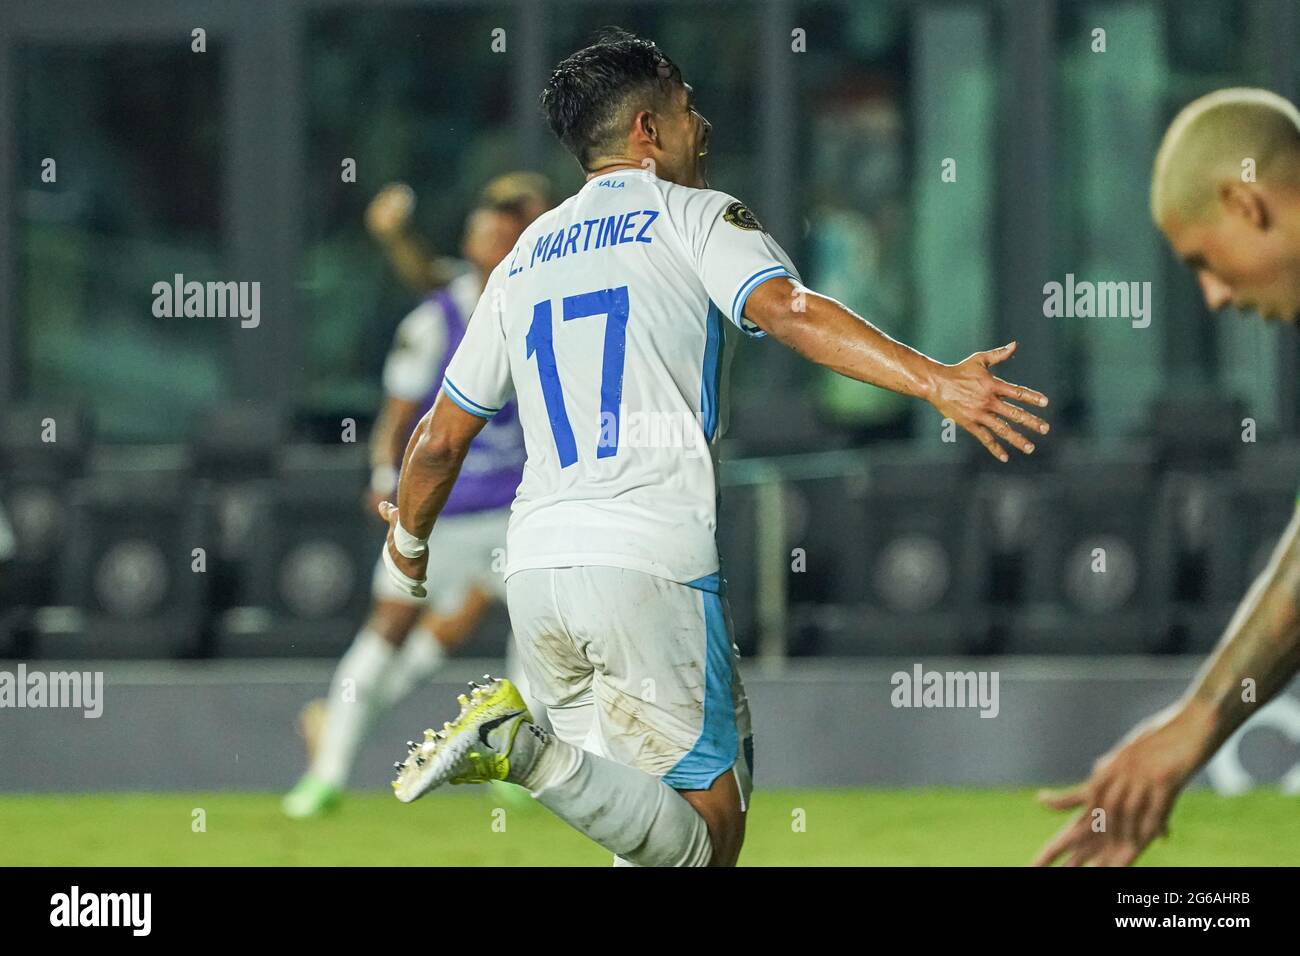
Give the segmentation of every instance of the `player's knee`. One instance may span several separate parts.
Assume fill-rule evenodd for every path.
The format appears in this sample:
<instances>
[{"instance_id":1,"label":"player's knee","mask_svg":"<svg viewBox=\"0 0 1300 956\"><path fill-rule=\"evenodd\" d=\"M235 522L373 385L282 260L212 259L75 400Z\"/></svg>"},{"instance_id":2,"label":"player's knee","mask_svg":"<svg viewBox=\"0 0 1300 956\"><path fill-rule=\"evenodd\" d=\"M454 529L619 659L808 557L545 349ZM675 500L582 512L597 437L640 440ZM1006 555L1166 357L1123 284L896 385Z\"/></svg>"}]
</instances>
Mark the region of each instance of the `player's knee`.
<instances>
[{"instance_id":1,"label":"player's knee","mask_svg":"<svg viewBox=\"0 0 1300 956\"><path fill-rule=\"evenodd\" d=\"M462 645L474 630L478 622L477 617L460 612L441 615L435 614L426 615L423 619L424 626L445 650L453 651Z\"/></svg>"},{"instance_id":2,"label":"player's knee","mask_svg":"<svg viewBox=\"0 0 1300 956\"><path fill-rule=\"evenodd\" d=\"M478 626L490 605L491 600L487 593L476 586L469 589L464 598L460 607L453 612L444 614L427 613L423 618L425 625L445 650L452 651L459 647Z\"/></svg>"}]
</instances>

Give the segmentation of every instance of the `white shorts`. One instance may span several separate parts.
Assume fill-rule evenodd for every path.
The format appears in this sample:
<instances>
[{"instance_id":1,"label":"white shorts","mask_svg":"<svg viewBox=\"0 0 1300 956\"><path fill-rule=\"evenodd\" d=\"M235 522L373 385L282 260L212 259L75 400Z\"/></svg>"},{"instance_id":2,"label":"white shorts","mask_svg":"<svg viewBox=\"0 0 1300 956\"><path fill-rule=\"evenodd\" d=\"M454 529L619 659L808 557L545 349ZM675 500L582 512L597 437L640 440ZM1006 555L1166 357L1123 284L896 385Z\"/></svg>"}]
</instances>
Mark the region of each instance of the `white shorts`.
<instances>
[{"instance_id":1,"label":"white shorts","mask_svg":"<svg viewBox=\"0 0 1300 956\"><path fill-rule=\"evenodd\" d=\"M476 585L497 600L505 600L504 578L506 535L510 512L508 508L446 517L437 521L429 541L429 557L426 585L428 596L424 599L415 598L403 591L392 581L381 558L377 560L372 579L372 597L376 600L413 604L427 603L436 613L451 614L462 606L470 589Z\"/></svg>"},{"instance_id":2,"label":"white shorts","mask_svg":"<svg viewBox=\"0 0 1300 956\"><path fill-rule=\"evenodd\" d=\"M601 566L519 570L507 579L507 600L519 658L534 697L547 707L554 729L561 739L662 778L670 786L680 790L706 790L720 775L733 770L747 806L752 782L753 745L749 711L740 675L727 604L721 594L633 570Z\"/></svg>"}]
</instances>

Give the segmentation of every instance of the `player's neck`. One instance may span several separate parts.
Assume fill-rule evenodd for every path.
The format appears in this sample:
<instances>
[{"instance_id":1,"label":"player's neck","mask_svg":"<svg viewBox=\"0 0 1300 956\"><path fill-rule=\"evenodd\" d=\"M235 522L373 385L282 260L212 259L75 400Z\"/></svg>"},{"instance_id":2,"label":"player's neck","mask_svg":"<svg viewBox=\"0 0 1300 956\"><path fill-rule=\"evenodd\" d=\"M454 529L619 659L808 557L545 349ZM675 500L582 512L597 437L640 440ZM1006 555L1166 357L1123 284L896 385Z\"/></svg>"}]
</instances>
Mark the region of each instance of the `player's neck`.
<instances>
[{"instance_id":1,"label":"player's neck","mask_svg":"<svg viewBox=\"0 0 1300 956\"><path fill-rule=\"evenodd\" d=\"M622 158L616 159L610 158L604 161L598 161L596 165L587 169L587 181L615 172L626 170L648 169L652 170L653 166L648 167L632 159Z\"/></svg>"},{"instance_id":2,"label":"player's neck","mask_svg":"<svg viewBox=\"0 0 1300 956\"><path fill-rule=\"evenodd\" d=\"M652 158L648 156L640 160L630 157L607 156L597 159L592 166L586 168L586 182L620 171L637 170L647 172L666 182L698 188L707 188L707 184L703 179L687 181L657 165Z\"/></svg>"}]
</instances>

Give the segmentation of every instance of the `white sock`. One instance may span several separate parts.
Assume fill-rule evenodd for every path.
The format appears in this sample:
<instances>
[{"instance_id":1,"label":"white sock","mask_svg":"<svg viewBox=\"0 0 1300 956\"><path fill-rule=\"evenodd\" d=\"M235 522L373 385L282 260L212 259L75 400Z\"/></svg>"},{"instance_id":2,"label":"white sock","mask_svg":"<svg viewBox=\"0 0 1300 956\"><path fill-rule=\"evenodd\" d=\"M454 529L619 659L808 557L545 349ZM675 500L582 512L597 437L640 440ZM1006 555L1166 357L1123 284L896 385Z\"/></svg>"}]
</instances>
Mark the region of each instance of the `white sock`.
<instances>
[{"instance_id":1,"label":"white sock","mask_svg":"<svg viewBox=\"0 0 1300 956\"><path fill-rule=\"evenodd\" d=\"M377 690L394 657L394 648L377 633L363 629L340 660L334 675L327 703L327 715L311 772L314 776L336 787L344 787L350 774L356 753L377 709Z\"/></svg>"},{"instance_id":2,"label":"white sock","mask_svg":"<svg viewBox=\"0 0 1300 956\"><path fill-rule=\"evenodd\" d=\"M424 627L417 627L410 632L400 650L396 653L385 677L379 685L378 696L381 706L386 710L405 698L416 686L427 681L442 665L446 657L445 650L432 632Z\"/></svg>"},{"instance_id":3,"label":"white sock","mask_svg":"<svg viewBox=\"0 0 1300 956\"><path fill-rule=\"evenodd\" d=\"M706 866L711 858L711 843L705 822L686 799L656 777L635 768L628 767L583 750L552 736L541 750L524 782L537 800L576 829L633 866Z\"/></svg>"}]
</instances>

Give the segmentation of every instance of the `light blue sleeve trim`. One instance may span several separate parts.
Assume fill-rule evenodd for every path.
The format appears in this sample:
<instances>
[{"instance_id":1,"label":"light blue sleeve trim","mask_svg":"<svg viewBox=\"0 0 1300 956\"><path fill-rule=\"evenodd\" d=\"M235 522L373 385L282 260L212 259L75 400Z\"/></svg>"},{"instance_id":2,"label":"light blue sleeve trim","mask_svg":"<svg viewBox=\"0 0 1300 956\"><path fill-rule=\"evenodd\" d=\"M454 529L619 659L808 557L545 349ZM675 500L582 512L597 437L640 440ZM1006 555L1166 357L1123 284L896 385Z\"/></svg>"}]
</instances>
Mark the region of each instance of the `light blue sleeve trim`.
<instances>
[{"instance_id":1,"label":"light blue sleeve trim","mask_svg":"<svg viewBox=\"0 0 1300 956\"><path fill-rule=\"evenodd\" d=\"M744 282L736 293L730 314L732 322L747 335L757 338L765 337L766 332L757 328L746 328L744 314L744 308L749 296L757 287L770 279L781 277L794 278L788 270L782 265L773 265L757 272Z\"/></svg>"},{"instance_id":2,"label":"light blue sleeve trim","mask_svg":"<svg viewBox=\"0 0 1300 956\"><path fill-rule=\"evenodd\" d=\"M721 373L721 360L725 335L724 320L720 311L714 303L710 302L706 320L706 345L702 366L701 389L701 411L705 440L712 442L717 431L719 414Z\"/></svg>"},{"instance_id":3,"label":"light blue sleeve trim","mask_svg":"<svg viewBox=\"0 0 1300 956\"><path fill-rule=\"evenodd\" d=\"M480 418L490 419L501 409L493 409L470 400L449 378L444 377L443 392L456 404L465 411Z\"/></svg>"}]
</instances>

